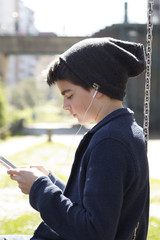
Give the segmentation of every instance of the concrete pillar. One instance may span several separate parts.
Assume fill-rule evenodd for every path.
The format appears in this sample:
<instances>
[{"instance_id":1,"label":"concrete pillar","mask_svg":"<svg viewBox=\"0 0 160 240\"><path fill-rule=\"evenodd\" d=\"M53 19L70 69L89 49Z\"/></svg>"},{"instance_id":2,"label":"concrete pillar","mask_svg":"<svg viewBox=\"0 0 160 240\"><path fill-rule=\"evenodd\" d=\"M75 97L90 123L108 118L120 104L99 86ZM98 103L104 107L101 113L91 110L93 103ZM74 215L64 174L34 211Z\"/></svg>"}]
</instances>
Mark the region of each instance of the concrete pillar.
<instances>
[{"instance_id":1,"label":"concrete pillar","mask_svg":"<svg viewBox=\"0 0 160 240\"><path fill-rule=\"evenodd\" d=\"M47 129L48 141L51 142L52 140L52 129Z\"/></svg>"},{"instance_id":2,"label":"concrete pillar","mask_svg":"<svg viewBox=\"0 0 160 240\"><path fill-rule=\"evenodd\" d=\"M125 2L124 5L124 12L125 10L124 19L124 24L128 24L128 2Z\"/></svg>"}]
</instances>

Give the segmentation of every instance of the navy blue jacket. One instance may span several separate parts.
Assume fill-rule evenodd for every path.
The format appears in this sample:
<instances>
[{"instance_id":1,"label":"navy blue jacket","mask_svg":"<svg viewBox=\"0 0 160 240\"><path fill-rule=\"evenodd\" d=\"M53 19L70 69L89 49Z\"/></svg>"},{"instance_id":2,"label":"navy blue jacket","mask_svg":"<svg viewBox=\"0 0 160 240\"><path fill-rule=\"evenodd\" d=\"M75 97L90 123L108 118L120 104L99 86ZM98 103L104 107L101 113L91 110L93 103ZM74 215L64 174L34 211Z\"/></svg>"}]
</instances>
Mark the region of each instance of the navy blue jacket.
<instances>
[{"instance_id":1,"label":"navy blue jacket","mask_svg":"<svg viewBox=\"0 0 160 240\"><path fill-rule=\"evenodd\" d=\"M43 221L35 232L33 239L52 239L75 240L131 240L137 223L139 223L136 240L146 240L148 227L149 201L149 181L148 164L142 128L138 126L133 117L133 111L123 108L115 111L110 114L95 126L85 135L80 143L75 155L75 160L73 164L71 174L63 193L61 185L56 186L48 177L41 177L36 180L33 185L30 192L30 203L33 208L40 212Z\"/></svg>"}]
</instances>

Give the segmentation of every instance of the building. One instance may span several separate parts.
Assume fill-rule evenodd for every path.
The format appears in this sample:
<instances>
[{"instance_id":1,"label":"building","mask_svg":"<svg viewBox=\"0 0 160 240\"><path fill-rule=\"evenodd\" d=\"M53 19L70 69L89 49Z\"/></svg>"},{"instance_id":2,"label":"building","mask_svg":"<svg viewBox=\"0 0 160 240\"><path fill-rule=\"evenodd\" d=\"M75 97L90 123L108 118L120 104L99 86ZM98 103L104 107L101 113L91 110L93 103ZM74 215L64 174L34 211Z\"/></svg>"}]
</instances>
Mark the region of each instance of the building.
<instances>
[{"instance_id":1,"label":"building","mask_svg":"<svg viewBox=\"0 0 160 240\"><path fill-rule=\"evenodd\" d=\"M34 13L31 9L27 8L21 0L0 0L0 35L37 35L38 33L34 25ZM9 86L24 79L29 78L35 75L35 70L37 62L38 57L37 56L25 55L13 56L15 55L10 55L8 65L6 80L6 85Z\"/></svg>"},{"instance_id":2,"label":"building","mask_svg":"<svg viewBox=\"0 0 160 240\"><path fill-rule=\"evenodd\" d=\"M17 14L15 6L15 1L11 0L0 0L0 33L1 35L10 34L14 34L15 32L15 20L17 16Z\"/></svg>"}]
</instances>

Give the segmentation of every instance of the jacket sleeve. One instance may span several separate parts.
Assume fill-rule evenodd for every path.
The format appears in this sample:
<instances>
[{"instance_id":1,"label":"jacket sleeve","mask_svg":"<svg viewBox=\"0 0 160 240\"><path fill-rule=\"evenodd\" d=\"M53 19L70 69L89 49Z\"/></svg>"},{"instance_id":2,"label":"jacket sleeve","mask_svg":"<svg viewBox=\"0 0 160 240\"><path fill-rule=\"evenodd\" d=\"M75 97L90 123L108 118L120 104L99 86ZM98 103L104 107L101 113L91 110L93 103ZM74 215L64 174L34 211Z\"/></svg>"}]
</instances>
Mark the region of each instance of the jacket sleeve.
<instances>
[{"instance_id":1,"label":"jacket sleeve","mask_svg":"<svg viewBox=\"0 0 160 240\"><path fill-rule=\"evenodd\" d=\"M128 169L128 162L131 163L130 156L127 149L118 141L111 139L105 139L95 146L89 154L86 172L86 177L82 199L83 205L79 205L64 196L60 188L53 184L49 178L45 177L41 177L34 182L30 194L30 203L32 207L39 211L43 220L47 223L48 226L59 234L64 240L107 240L105 239L114 240L115 238L123 202L123 196L128 185L129 186L134 177L134 168L133 166ZM128 173L129 171L130 176L125 184L125 182Z\"/></svg>"},{"instance_id":2,"label":"jacket sleeve","mask_svg":"<svg viewBox=\"0 0 160 240\"><path fill-rule=\"evenodd\" d=\"M54 175L50 170L49 173L50 171L49 177L51 181L63 191L65 189L65 185L64 182L61 181L61 180L54 176Z\"/></svg>"}]
</instances>

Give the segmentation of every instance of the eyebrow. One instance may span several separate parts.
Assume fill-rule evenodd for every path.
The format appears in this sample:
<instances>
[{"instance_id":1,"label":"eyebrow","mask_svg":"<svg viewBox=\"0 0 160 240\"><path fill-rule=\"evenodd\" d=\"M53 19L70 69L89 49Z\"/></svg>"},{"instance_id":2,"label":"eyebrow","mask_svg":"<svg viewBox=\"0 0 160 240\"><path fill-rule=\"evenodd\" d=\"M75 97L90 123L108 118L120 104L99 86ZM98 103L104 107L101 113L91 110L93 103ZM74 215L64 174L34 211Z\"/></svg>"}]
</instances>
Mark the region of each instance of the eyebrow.
<instances>
[{"instance_id":1,"label":"eyebrow","mask_svg":"<svg viewBox=\"0 0 160 240\"><path fill-rule=\"evenodd\" d=\"M64 95L69 92L73 90L69 89L67 89L63 91L62 90L61 94Z\"/></svg>"}]
</instances>

